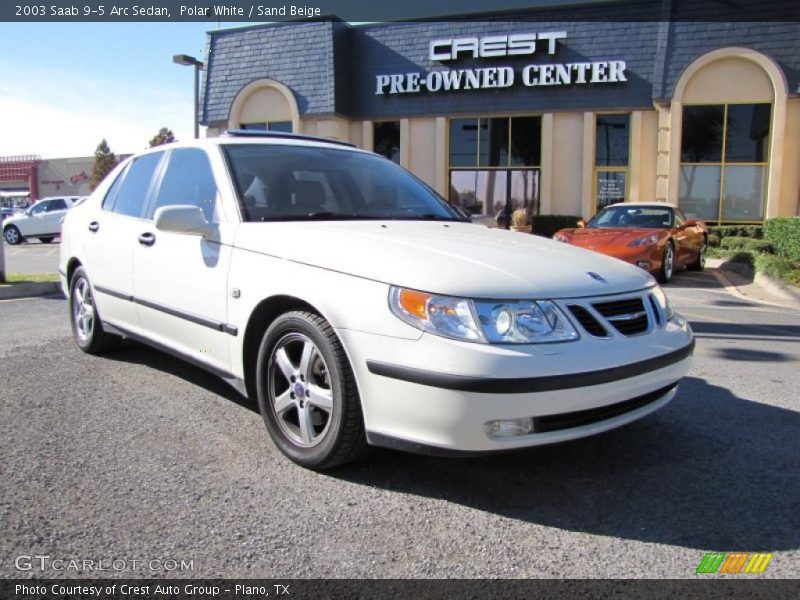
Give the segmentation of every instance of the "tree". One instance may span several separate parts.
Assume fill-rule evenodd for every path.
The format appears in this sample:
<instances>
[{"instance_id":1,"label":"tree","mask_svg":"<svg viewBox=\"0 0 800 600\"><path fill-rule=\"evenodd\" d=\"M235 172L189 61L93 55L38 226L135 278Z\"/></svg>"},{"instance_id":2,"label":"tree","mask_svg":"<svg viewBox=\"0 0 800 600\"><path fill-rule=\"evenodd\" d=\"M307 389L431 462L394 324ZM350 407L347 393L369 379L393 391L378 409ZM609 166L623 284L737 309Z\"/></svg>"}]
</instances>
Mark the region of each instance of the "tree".
<instances>
[{"instance_id":1,"label":"tree","mask_svg":"<svg viewBox=\"0 0 800 600\"><path fill-rule=\"evenodd\" d=\"M106 140L104 138L95 150L95 161L92 169L92 173L90 183L90 189L94 190L113 169L117 163L116 157L111 151Z\"/></svg>"},{"instance_id":2,"label":"tree","mask_svg":"<svg viewBox=\"0 0 800 600\"><path fill-rule=\"evenodd\" d=\"M162 127L156 135L151 139L149 143L151 148L165 144L170 143L177 141L172 131L166 127Z\"/></svg>"}]
</instances>

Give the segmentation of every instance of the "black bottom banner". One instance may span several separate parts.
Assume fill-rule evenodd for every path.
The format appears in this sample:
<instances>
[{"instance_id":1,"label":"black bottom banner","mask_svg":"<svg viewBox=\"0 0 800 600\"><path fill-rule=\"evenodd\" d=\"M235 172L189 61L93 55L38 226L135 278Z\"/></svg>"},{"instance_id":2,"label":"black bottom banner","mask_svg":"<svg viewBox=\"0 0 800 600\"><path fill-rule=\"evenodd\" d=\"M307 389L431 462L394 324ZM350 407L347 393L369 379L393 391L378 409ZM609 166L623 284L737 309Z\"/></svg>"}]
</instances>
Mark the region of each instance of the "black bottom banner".
<instances>
[{"instance_id":1,"label":"black bottom banner","mask_svg":"<svg viewBox=\"0 0 800 600\"><path fill-rule=\"evenodd\" d=\"M493 599L551 599L556 600L614 598L682 599L686 598L723 599L742 598L771 600L800 597L800 582L796 580L780 580L730 579L710 580L392 580L386 579L364 580L234 579L218 580L127 580L120 579L0 580L0 599L5 600L202 600L221 599L238 600L395 599L425 600L430 599L486 600Z\"/></svg>"}]
</instances>

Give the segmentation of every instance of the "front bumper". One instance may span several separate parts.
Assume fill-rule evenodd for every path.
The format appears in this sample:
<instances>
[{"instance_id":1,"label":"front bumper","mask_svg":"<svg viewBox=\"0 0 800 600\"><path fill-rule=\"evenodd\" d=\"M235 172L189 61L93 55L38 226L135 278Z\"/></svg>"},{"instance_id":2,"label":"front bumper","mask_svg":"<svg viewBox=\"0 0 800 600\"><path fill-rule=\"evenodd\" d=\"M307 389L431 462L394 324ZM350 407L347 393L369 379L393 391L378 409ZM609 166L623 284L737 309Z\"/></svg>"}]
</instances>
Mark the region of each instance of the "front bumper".
<instances>
[{"instance_id":1,"label":"front bumper","mask_svg":"<svg viewBox=\"0 0 800 600\"><path fill-rule=\"evenodd\" d=\"M660 409L675 396L677 384L689 371L694 342L692 332L684 320L678 318L643 336L598 340L585 336L577 342L544 345L504 346L458 342L427 334L416 340L405 340L346 330L339 332L353 364L361 395L368 438L374 444L436 454L478 453L508 450L575 439L619 427ZM533 433L505 438L488 437L483 425L489 421L532 417L534 426Z\"/></svg>"}]
</instances>

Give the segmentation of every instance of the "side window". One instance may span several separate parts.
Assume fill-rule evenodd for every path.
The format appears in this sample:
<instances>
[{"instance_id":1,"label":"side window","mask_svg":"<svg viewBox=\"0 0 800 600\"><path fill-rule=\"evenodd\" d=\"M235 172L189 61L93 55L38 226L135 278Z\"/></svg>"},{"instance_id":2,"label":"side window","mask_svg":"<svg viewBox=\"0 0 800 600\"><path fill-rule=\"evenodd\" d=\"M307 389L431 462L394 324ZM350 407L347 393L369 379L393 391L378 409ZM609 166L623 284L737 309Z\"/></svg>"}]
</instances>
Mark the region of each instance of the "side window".
<instances>
[{"instance_id":1,"label":"side window","mask_svg":"<svg viewBox=\"0 0 800 600\"><path fill-rule=\"evenodd\" d=\"M145 155L137 159L131 164L119 190L112 208L113 212L134 217L141 217L143 209L155 170L159 163L164 153L159 152Z\"/></svg>"},{"instance_id":2,"label":"side window","mask_svg":"<svg viewBox=\"0 0 800 600\"><path fill-rule=\"evenodd\" d=\"M31 210L31 214L34 215L38 214L42 214L48 211L48 208L50 204L50 200L45 202L41 202L33 206Z\"/></svg>"},{"instance_id":3,"label":"side window","mask_svg":"<svg viewBox=\"0 0 800 600\"><path fill-rule=\"evenodd\" d=\"M201 208L210 223L216 220L216 207L217 189L207 155L203 150L191 148L189 149L177 149L172 152L166 172L164 176L154 205L148 212L148 218L152 218L156 208L173 205L192 205Z\"/></svg>"},{"instance_id":4,"label":"side window","mask_svg":"<svg viewBox=\"0 0 800 600\"><path fill-rule=\"evenodd\" d=\"M107 192L102 204L102 208L105 210L112 210L117 195L125 176L129 169L129 167L127 167L120 172Z\"/></svg>"},{"instance_id":5,"label":"side window","mask_svg":"<svg viewBox=\"0 0 800 600\"><path fill-rule=\"evenodd\" d=\"M48 209L47 207L47 212L52 212L64 210L68 208L65 199L58 199L50 202Z\"/></svg>"}]
</instances>

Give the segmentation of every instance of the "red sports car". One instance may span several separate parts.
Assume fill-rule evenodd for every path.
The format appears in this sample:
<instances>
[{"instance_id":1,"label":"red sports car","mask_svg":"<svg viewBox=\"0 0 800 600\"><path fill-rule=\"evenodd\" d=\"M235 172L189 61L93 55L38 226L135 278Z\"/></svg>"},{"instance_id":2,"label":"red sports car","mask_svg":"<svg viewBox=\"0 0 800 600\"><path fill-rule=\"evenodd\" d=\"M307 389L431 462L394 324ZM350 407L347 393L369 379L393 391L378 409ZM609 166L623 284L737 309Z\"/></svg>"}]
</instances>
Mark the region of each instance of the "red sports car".
<instances>
[{"instance_id":1,"label":"red sports car","mask_svg":"<svg viewBox=\"0 0 800 600\"><path fill-rule=\"evenodd\" d=\"M599 252L639 266L657 277L661 283L668 283L675 269L685 265L691 270L700 270L704 268L707 245L707 226L702 220L688 219L677 206L664 203L620 203L605 207L587 223L579 222L578 228L561 230L554 234L553 239Z\"/></svg>"}]
</instances>

